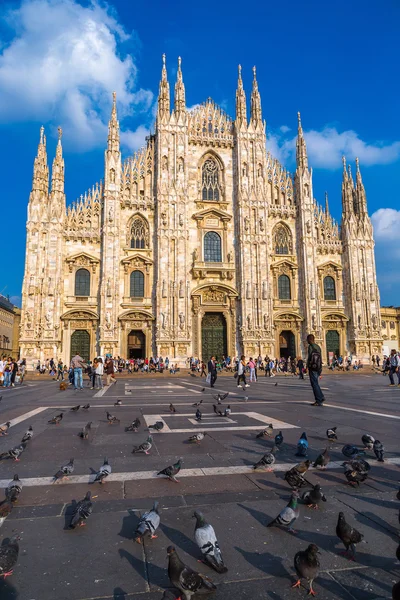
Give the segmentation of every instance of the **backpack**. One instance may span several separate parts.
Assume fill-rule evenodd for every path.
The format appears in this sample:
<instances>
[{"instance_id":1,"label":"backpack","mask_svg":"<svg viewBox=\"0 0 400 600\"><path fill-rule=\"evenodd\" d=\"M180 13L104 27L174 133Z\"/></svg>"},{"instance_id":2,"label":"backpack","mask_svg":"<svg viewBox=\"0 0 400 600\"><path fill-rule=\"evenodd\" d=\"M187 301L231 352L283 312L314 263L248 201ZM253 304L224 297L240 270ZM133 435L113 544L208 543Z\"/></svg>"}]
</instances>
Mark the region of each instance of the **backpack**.
<instances>
[{"instance_id":1,"label":"backpack","mask_svg":"<svg viewBox=\"0 0 400 600\"><path fill-rule=\"evenodd\" d=\"M322 368L322 358L320 353L314 350L311 354L309 362L309 369L312 371L320 371Z\"/></svg>"}]
</instances>

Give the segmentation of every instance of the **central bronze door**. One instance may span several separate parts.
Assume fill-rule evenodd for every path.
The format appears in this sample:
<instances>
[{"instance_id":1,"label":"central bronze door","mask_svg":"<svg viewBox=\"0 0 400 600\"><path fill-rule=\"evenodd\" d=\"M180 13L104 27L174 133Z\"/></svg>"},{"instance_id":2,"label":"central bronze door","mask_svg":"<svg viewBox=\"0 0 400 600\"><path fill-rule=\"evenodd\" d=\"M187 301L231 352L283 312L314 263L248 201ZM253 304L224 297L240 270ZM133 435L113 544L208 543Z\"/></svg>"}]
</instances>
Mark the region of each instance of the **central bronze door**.
<instances>
[{"instance_id":1,"label":"central bronze door","mask_svg":"<svg viewBox=\"0 0 400 600\"><path fill-rule=\"evenodd\" d=\"M202 321L202 359L207 363L211 356L215 356L218 360L222 359L222 356L227 356L227 329L225 317L220 313L206 313Z\"/></svg>"}]
</instances>

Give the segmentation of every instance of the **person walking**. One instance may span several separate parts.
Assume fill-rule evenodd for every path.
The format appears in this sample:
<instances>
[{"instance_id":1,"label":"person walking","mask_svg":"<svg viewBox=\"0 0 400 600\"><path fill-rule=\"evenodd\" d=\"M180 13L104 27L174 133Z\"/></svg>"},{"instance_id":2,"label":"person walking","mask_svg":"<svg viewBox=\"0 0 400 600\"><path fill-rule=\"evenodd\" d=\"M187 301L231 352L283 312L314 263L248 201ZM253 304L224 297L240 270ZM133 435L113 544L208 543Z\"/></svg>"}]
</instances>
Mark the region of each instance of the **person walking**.
<instances>
[{"instance_id":1,"label":"person walking","mask_svg":"<svg viewBox=\"0 0 400 600\"><path fill-rule=\"evenodd\" d=\"M78 354L72 358L71 363L71 367L73 371L73 375L74 387L75 390L79 389L82 390L83 388L83 370L85 367L84 359Z\"/></svg>"},{"instance_id":2,"label":"person walking","mask_svg":"<svg viewBox=\"0 0 400 600\"><path fill-rule=\"evenodd\" d=\"M103 387L103 382L102 380L104 372L104 367L103 362L101 357L100 357L96 359L95 358L94 365L94 387L97 389L102 389Z\"/></svg>"},{"instance_id":3,"label":"person walking","mask_svg":"<svg viewBox=\"0 0 400 600\"><path fill-rule=\"evenodd\" d=\"M319 384L319 380L322 370L322 354L320 346L316 344L314 335L310 334L307 336L308 348L307 368L309 373L311 386L314 394L315 401L311 406L322 406L325 399Z\"/></svg>"},{"instance_id":4,"label":"person walking","mask_svg":"<svg viewBox=\"0 0 400 600\"><path fill-rule=\"evenodd\" d=\"M240 382L241 381L242 381L245 387L249 387L249 384L247 384L245 372L246 371L246 367L245 356L241 354L240 362L239 360L238 367L237 387L241 387Z\"/></svg>"},{"instance_id":5,"label":"person walking","mask_svg":"<svg viewBox=\"0 0 400 600\"><path fill-rule=\"evenodd\" d=\"M255 362L251 356L248 363L248 365L250 372L250 380L249 378L250 384L252 381L256 382L255 366Z\"/></svg>"},{"instance_id":6,"label":"person walking","mask_svg":"<svg viewBox=\"0 0 400 600\"><path fill-rule=\"evenodd\" d=\"M206 368L206 366L204 362L205 361L201 361L201 371L200 375L202 378L203 374L206 378L207 377Z\"/></svg>"},{"instance_id":7,"label":"person walking","mask_svg":"<svg viewBox=\"0 0 400 600\"><path fill-rule=\"evenodd\" d=\"M59 359L57 365L57 379L55 380L59 381L59 380L63 381L64 379L63 363L61 359Z\"/></svg>"},{"instance_id":8,"label":"person walking","mask_svg":"<svg viewBox=\"0 0 400 600\"><path fill-rule=\"evenodd\" d=\"M109 355L108 354L106 359L105 366L105 370L107 382L107 385L110 385L112 383L116 383L116 380L114 376L114 365L113 361Z\"/></svg>"},{"instance_id":9,"label":"person walking","mask_svg":"<svg viewBox=\"0 0 400 600\"><path fill-rule=\"evenodd\" d=\"M395 386L394 377L394 373L398 374L397 375L398 383L398 387L400 387L400 359L395 349L392 349L390 354L389 361L389 373L390 386L393 387Z\"/></svg>"},{"instance_id":10,"label":"person walking","mask_svg":"<svg viewBox=\"0 0 400 600\"><path fill-rule=\"evenodd\" d=\"M299 371L299 379L305 380L304 379L304 362L302 358L300 357L297 362L297 367Z\"/></svg>"},{"instance_id":11,"label":"person walking","mask_svg":"<svg viewBox=\"0 0 400 600\"><path fill-rule=\"evenodd\" d=\"M217 377L217 372L216 361L214 356L213 355L208 363L208 372L210 375L210 387L213 388L215 384Z\"/></svg>"},{"instance_id":12,"label":"person walking","mask_svg":"<svg viewBox=\"0 0 400 600\"><path fill-rule=\"evenodd\" d=\"M380 358L377 354L376 357L376 362L378 369L380 365Z\"/></svg>"},{"instance_id":13,"label":"person walking","mask_svg":"<svg viewBox=\"0 0 400 600\"><path fill-rule=\"evenodd\" d=\"M14 366L11 357L9 357L4 367L4 372L3 370L4 377L4 381L3 386L7 388L7 387L11 387L11 381L12 373Z\"/></svg>"}]
</instances>

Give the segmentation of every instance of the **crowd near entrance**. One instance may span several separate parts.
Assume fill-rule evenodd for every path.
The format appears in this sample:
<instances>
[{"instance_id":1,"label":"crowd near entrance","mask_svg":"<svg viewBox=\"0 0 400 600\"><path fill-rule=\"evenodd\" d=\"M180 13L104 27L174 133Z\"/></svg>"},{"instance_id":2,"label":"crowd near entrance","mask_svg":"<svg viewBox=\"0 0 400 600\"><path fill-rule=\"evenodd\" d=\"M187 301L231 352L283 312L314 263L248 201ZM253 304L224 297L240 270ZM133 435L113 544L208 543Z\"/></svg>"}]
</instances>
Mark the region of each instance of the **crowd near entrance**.
<instances>
[{"instance_id":1,"label":"crowd near entrance","mask_svg":"<svg viewBox=\"0 0 400 600\"><path fill-rule=\"evenodd\" d=\"M127 357L130 359L138 359L145 358L146 353L145 350L145 334L140 330L131 330L128 336L128 348Z\"/></svg>"},{"instance_id":2,"label":"crowd near entrance","mask_svg":"<svg viewBox=\"0 0 400 600\"><path fill-rule=\"evenodd\" d=\"M224 316L220 313L210 313L205 314L202 320L202 354L203 360L208 360L212 356L220 357L227 356L227 325Z\"/></svg>"}]
</instances>

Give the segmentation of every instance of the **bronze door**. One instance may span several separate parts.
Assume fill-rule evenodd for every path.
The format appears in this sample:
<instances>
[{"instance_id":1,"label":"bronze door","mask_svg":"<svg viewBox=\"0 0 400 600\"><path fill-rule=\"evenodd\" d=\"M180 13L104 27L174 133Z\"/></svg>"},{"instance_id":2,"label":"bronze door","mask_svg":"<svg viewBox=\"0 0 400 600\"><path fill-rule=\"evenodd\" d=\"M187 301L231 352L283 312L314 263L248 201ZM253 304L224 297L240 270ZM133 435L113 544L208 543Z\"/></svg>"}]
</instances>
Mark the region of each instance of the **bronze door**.
<instances>
[{"instance_id":1,"label":"bronze door","mask_svg":"<svg viewBox=\"0 0 400 600\"><path fill-rule=\"evenodd\" d=\"M211 356L215 356L217 360L222 360L222 356L227 356L227 329L225 317L220 313L206 313L202 321L202 358L206 363L210 360Z\"/></svg>"},{"instance_id":2,"label":"bronze door","mask_svg":"<svg viewBox=\"0 0 400 600\"><path fill-rule=\"evenodd\" d=\"M86 362L90 359L90 334L85 330L77 330L72 333L71 338L71 358L76 355L80 355Z\"/></svg>"}]
</instances>

